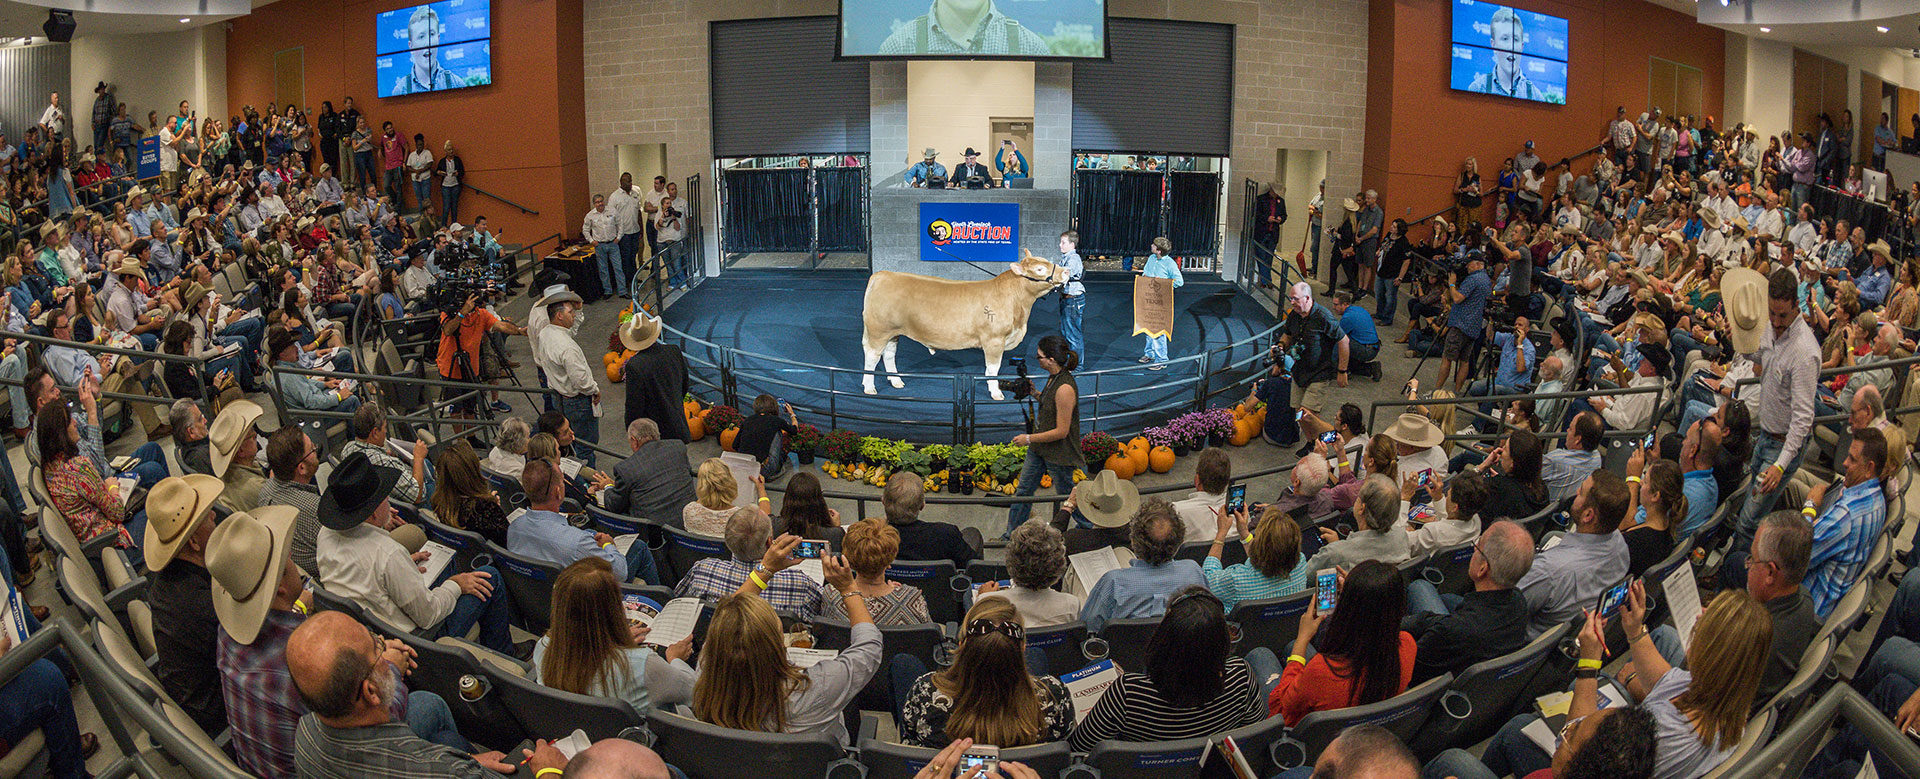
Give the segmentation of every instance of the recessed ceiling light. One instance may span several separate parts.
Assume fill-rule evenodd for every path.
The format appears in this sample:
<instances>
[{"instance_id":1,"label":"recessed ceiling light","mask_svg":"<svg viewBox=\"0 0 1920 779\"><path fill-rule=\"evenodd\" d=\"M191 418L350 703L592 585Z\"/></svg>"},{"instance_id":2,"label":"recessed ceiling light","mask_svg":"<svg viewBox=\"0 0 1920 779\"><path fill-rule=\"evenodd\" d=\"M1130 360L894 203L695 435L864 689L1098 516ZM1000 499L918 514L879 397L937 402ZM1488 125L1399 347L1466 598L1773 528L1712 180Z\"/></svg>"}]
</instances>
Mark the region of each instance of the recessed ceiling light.
<instances>
[{"instance_id":1,"label":"recessed ceiling light","mask_svg":"<svg viewBox=\"0 0 1920 779\"><path fill-rule=\"evenodd\" d=\"M1885 26L1876 26L1876 30L1880 33L1885 33L1889 32L1889 28Z\"/></svg>"},{"instance_id":2,"label":"recessed ceiling light","mask_svg":"<svg viewBox=\"0 0 1920 779\"><path fill-rule=\"evenodd\" d=\"M1760 32L1765 33L1769 33L1773 30L1771 27L1763 27L1765 26L1759 28Z\"/></svg>"}]
</instances>

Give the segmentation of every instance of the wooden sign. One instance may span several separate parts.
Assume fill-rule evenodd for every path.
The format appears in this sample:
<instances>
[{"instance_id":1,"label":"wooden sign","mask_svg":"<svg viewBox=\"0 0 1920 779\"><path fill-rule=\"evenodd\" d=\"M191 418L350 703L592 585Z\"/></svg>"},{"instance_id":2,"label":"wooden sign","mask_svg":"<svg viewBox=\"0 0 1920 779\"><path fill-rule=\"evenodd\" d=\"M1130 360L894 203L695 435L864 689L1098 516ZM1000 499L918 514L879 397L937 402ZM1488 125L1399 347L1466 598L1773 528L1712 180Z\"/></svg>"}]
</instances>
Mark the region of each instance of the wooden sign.
<instances>
[{"instance_id":1,"label":"wooden sign","mask_svg":"<svg viewBox=\"0 0 1920 779\"><path fill-rule=\"evenodd\" d=\"M1173 325L1173 283L1171 279L1141 276L1136 278L1133 297L1133 335L1144 334L1151 336L1169 336Z\"/></svg>"}]
</instances>

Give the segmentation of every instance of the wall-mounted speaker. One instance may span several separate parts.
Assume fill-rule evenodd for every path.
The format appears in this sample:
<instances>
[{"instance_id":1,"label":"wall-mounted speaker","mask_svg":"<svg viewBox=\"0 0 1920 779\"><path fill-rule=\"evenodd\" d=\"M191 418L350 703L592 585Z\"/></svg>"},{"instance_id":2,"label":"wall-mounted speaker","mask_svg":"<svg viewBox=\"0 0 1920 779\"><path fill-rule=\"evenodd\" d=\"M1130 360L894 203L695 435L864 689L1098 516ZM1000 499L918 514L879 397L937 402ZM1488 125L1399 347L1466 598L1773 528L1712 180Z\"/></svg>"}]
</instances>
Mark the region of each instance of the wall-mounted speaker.
<instances>
[{"instance_id":1,"label":"wall-mounted speaker","mask_svg":"<svg viewBox=\"0 0 1920 779\"><path fill-rule=\"evenodd\" d=\"M57 42L70 42L76 29L76 21L70 11L54 9L49 11L48 19L43 25L43 30L50 41Z\"/></svg>"}]
</instances>

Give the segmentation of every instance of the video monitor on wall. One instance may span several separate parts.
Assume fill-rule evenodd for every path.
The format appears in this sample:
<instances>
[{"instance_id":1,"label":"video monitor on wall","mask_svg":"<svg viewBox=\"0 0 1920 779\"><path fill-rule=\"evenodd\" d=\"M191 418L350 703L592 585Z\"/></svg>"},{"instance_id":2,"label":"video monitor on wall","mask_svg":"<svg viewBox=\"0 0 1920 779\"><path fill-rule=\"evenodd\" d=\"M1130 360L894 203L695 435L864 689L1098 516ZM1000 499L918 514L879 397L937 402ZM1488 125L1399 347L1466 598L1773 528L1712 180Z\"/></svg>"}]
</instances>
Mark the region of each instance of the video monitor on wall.
<instances>
[{"instance_id":1,"label":"video monitor on wall","mask_svg":"<svg viewBox=\"0 0 1920 779\"><path fill-rule=\"evenodd\" d=\"M839 51L840 57L1000 59L1103 59L1107 57L1106 0L860 0L841 0Z\"/></svg>"},{"instance_id":2,"label":"video monitor on wall","mask_svg":"<svg viewBox=\"0 0 1920 779\"><path fill-rule=\"evenodd\" d=\"M1454 0L1450 53L1451 69L1450 82L1452 89L1555 104L1565 104L1568 81L1568 21L1563 18L1476 0Z\"/></svg>"},{"instance_id":3,"label":"video monitor on wall","mask_svg":"<svg viewBox=\"0 0 1920 779\"><path fill-rule=\"evenodd\" d=\"M490 19L490 0L440 0L436 2L380 13L376 20L376 74L379 96L384 98L491 84Z\"/></svg>"}]
</instances>

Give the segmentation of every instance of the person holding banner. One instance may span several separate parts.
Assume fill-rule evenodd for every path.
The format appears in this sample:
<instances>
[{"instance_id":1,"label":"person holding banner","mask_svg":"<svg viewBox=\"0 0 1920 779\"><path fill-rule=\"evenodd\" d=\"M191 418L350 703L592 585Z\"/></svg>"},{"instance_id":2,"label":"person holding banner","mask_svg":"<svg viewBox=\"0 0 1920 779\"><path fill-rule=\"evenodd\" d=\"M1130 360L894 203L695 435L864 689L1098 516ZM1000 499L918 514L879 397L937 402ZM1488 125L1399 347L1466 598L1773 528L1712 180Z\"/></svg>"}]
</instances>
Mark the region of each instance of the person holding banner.
<instances>
[{"instance_id":1,"label":"person holding banner","mask_svg":"<svg viewBox=\"0 0 1920 779\"><path fill-rule=\"evenodd\" d=\"M1142 278L1160 278L1171 279L1174 289L1184 285L1184 280L1178 260L1170 256L1171 244L1168 238L1163 236L1153 239L1152 252L1141 269ZM1148 334L1144 352L1139 362L1152 364L1149 370L1163 370L1168 359L1168 347L1170 343L1170 330L1159 335Z\"/></svg>"}]
</instances>

